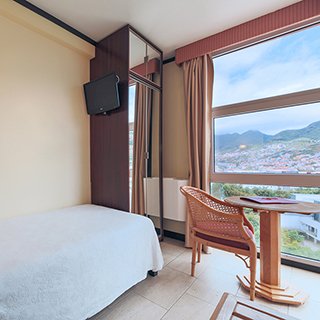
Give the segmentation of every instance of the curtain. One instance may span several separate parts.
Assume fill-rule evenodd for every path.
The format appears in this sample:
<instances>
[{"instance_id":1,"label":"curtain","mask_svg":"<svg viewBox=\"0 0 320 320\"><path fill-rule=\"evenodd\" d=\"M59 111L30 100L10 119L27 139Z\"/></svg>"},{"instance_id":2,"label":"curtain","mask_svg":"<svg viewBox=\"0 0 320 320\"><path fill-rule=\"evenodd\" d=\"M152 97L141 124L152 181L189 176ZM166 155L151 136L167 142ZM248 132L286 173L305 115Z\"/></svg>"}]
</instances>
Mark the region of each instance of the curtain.
<instances>
[{"instance_id":1,"label":"curtain","mask_svg":"<svg viewBox=\"0 0 320 320\"><path fill-rule=\"evenodd\" d=\"M149 137L150 135L151 111L152 91L144 85L137 82L136 84L135 101L134 137L133 138L133 158L132 183L131 212L143 215L145 214L145 200L144 179L147 175L146 168L146 155Z\"/></svg>"},{"instance_id":2,"label":"curtain","mask_svg":"<svg viewBox=\"0 0 320 320\"><path fill-rule=\"evenodd\" d=\"M202 189L209 192L209 184L211 168L211 159L212 135L211 131L212 123L212 114L211 110L212 106L213 78L213 63L210 55L205 55L183 63L183 69L184 85L186 101L187 127L188 150L189 168L189 185ZM191 222L187 214L186 229L186 246L190 248L190 234Z\"/></svg>"}]
</instances>

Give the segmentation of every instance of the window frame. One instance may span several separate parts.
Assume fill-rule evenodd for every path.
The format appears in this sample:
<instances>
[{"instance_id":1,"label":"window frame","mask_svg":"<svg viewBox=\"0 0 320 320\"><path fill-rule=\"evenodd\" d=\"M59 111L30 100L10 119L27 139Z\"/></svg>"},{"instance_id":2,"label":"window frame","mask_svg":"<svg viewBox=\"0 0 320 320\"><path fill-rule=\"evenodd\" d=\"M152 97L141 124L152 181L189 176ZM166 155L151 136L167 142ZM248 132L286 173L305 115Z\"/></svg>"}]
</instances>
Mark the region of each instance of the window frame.
<instances>
[{"instance_id":1,"label":"window frame","mask_svg":"<svg viewBox=\"0 0 320 320\"><path fill-rule=\"evenodd\" d=\"M247 101L225 105L214 107L213 105L211 118L212 124L212 137L215 138L214 120L220 118L263 111L292 107L320 102L320 88L316 88L282 95ZM281 174L233 173L220 173L215 172L215 152L214 141L212 141L212 156L210 172L211 182L216 183L253 184L251 185L274 185L300 187L316 187L320 188L319 182L320 174ZM314 268L320 271L320 261L292 255L285 253L281 253L282 260L288 262L284 264L295 265L303 269ZM279 33L276 37L269 38L230 50L212 56L213 60L219 56L237 51L253 45L258 45L263 42L271 40L277 37L281 37L293 32L301 31L307 27L292 30L285 33ZM308 27L318 26L318 23Z\"/></svg>"},{"instance_id":2,"label":"window frame","mask_svg":"<svg viewBox=\"0 0 320 320\"><path fill-rule=\"evenodd\" d=\"M215 135L214 120L219 118L237 115L284 108L292 107L320 102L320 90L319 88L282 95L233 104L212 108L212 131ZM215 172L215 151L213 147L212 154L212 165L211 180L216 182L227 183L256 184L270 185L312 187L319 187L320 174L279 174L235 173L219 173Z\"/></svg>"}]
</instances>

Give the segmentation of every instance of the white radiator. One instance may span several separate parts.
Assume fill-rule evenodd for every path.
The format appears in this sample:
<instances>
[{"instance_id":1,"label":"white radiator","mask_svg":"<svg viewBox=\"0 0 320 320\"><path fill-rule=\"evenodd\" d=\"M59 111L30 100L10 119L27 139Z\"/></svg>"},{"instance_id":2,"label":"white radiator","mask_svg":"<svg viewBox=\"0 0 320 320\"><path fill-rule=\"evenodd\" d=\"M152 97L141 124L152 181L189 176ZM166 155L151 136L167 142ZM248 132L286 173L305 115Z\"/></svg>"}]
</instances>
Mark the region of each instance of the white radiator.
<instances>
[{"instance_id":1,"label":"white radiator","mask_svg":"<svg viewBox=\"0 0 320 320\"><path fill-rule=\"evenodd\" d=\"M163 190L164 218L179 221L186 221L186 202L185 198L180 191L180 187L188 184L188 180L182 180L171 178L163 178ZM146 199L146 211L148 215L155 216L159 216L159 178L147 178L144 179Z\"/></svg>"}]
</instances>

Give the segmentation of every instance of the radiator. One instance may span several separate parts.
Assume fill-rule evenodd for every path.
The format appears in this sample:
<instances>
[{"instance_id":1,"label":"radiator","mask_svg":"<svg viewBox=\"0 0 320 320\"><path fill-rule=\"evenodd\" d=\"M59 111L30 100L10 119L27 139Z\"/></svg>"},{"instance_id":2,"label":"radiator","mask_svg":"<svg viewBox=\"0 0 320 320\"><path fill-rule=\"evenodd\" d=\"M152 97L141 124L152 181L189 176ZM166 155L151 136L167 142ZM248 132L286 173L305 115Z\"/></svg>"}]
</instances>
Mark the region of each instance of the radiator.
<instances>
[{"instance_id":1,"label":"radiator","mask_svg":"<svg viewBox=\"0 0 320 320\"><path fill-rule=\"evenodd\" d=\"M186 221L186 203L185 198L180 191L180 187L188 184L188 180L183 180L171 178L163 178L163 196L164 214L164 218L179 221ZM155 216L159 217L159 178L152 177L154 178L146 178L144 179L146 199L146 211L148 215Z\"/></svg>"}]
</instances>

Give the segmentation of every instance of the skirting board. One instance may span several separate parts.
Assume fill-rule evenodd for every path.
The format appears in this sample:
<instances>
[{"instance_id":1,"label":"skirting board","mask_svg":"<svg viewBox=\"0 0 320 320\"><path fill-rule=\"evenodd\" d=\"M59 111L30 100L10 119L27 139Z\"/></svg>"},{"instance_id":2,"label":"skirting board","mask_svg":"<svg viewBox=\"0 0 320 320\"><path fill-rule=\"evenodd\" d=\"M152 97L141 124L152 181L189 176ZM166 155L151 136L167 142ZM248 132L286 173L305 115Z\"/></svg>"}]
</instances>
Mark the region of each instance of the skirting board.
<instances>
[{"instance_id":1,"label":"skirting board","mask_svg":"<svg viewBox=\"0 0 320 320\"><path fill-rule=\"evenodd\" d=\"M167 237L181 241L185 242L185 235L183 234L177 233L172 231L166 230L164 230L164 236ZM158 228L156 228L156 230L158 234L160 233L160 229Z\"/></svg>"}]
</instances>

